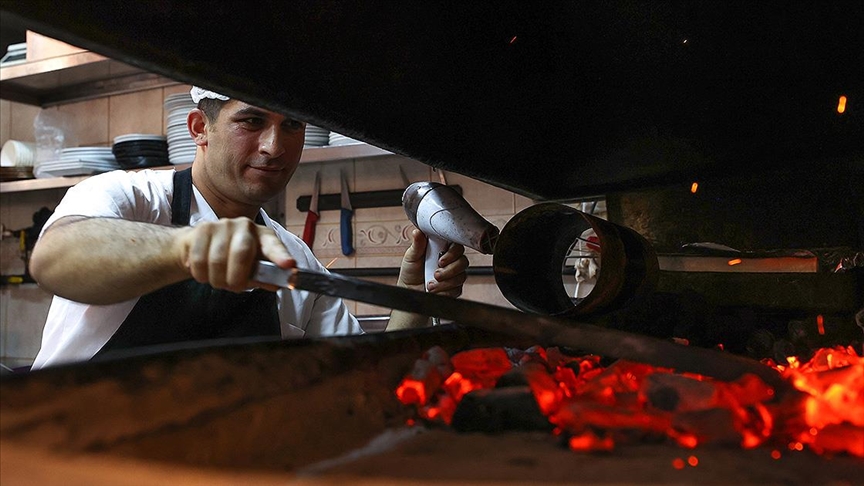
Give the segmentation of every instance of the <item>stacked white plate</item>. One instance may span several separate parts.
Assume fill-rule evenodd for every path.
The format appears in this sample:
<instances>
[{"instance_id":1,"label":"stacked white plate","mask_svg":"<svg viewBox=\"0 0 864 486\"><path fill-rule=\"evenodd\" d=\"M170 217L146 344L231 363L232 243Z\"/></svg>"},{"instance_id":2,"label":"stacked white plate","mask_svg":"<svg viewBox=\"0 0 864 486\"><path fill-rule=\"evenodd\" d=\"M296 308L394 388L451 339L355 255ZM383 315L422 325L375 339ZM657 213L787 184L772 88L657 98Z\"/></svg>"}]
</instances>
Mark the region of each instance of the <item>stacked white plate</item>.
<instances>
[{"instance_id":1,"label":"stacked white plate","mask_svg":"<svg viewBox=\"0 0 864 486\"><path fill-rule=\"evenodd\" d=\"M121 169L114 156L110 147L76 147L62 149L60 160L40 162L34 170L34 177L39 178L70 176L89 175Z\"/></svg>"},{"instance_id":2,"label":"stacked white plate","mask_svg":"<svg viewBox=\"0 0 864 486\"><path fill-rule=\"evenodd\" d=\"M341 146L346 145L361 144L365 142L354 139L348 137L334 132L330 132L329 137L329 146Z\"/></svg>"},{"instance_id":3,"label":"stacked white plate","mask_svg":"<svg viewBox=\"0 0 864 486\"><path fill-rule=\"evenodd\" d=\"M196 107L189 93L177 93L166 97L164 102L167 124L167 137L169 161L173 164L183 164L193 162L196 150L196 146L188 131L186 122L189 111Z\"/></svg>"},{"instance_id":4,"label":"stacked white plate","mask_svg":"<svg viewBox=\"0 0 864 486\"><path fill-rule=\"evenodd\" d=\"M10 44L7 48L7 52L0 60L0 65L7 66L22 63L26 61L26 50L27 44L25 43Z\"/></svg>"},{"instance_id":5,"label":"stacked white plate","mask_svg":"<svg viewBox=\"0 0 864 486\"><path fill-rule=\"evenodd\" d=\"M307 124L305 134L304 147L318 147L326 145L329 143L329 137L330 133L329 130L318 127L313 125Z\"/></svg>"}]
</instances>

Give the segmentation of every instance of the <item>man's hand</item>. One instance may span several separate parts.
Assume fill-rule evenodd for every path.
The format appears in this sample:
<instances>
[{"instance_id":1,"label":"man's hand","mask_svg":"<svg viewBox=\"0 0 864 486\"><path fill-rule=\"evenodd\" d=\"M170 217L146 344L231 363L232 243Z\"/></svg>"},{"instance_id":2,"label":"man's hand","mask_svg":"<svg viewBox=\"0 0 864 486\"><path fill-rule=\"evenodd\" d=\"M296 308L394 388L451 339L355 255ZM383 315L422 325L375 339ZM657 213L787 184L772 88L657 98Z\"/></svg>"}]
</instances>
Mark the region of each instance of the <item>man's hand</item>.
<instances>
[{"instance_id":1,"label":"man's hand","mask_svg":"<svg viewBox=\"0 0 864 486\"><path fill-rule=\"evenodd\" d=\"M251 286L249 280L261 256L282 268L290 268L295 266L295 262L275 233L269 228L257 225L248 218L233 218L198 224L181 237L181 262L196 281L209 284L215 288L239 292L246 290Z\"/></svg>"},{"instance_id":2,"label":"man's hand","mask_svg":"<svg viewBox=\"0 0 864 486\"><path fill-rule=\"evenodd\" d=\"M461 296L463 284L466 280L466 270L469 264L468 260L464 253L464 246L455 243L450 245L446 253L439 258L438 267L433 277L438 281L429 283L428 292L456 297ZM412 244L405 253L401 265L397 286L423 291L427 289L425 278L425 264L427 237L419 230L415 229L412 233ZM428 317L393 310L386 330L422 327L428 325Z\"/></svg>"},{"instance_id":3,"label":"man's hand","mask_svg":"<svg viewBox=\"0 0 864 486\"><path fill-rule=\"evenodd\" d=\"M434 275L435 281L425 282L425 263L427 238L420 230L416 229L412 233L412 243L404 255L400 270L397 286L421 290L428 290L429 292L456 297L460 296L462 292L462 286L466 279L465 270L469 267L468 259L464 255L464 246L454 243L450 245L446 253L439 258L438 267Z\"/></svg>"}]
</instances>

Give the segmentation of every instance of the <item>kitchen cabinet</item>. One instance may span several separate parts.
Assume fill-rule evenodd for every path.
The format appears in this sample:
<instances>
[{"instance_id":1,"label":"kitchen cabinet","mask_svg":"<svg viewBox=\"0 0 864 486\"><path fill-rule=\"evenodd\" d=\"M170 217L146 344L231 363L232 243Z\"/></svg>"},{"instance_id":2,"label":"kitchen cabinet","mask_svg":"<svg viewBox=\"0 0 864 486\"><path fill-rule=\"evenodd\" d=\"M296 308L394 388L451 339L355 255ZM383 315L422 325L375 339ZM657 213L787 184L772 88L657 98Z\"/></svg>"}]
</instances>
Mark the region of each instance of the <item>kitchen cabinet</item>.
<instances>
[{"instance_id":1,"label":"kitchen cabinet","mask_svg":"<svg viewBox=\"0 0 864 486\"><path fill-rule=\"evenodd\" d=\"M176 81L58 41L28 32L28 61L21 63L0 67L0 98L16 102L45 107L120 94L182 84ZM308 148L304 150L301 163L328 162L391 155L391 152L366 144ZM71 187L89 176L79 176L0 182L0 194Z\"/></svg>"},{"instance_id":2,"label":"kitchen cabinet","mask_svg":"<svg viewBox=\"0 0 864 486\"><path fill-rule=\"evenodd\" d=\"M27 31L27 62L0 66L0 98L21 103L44 107L131 92L181 84L177 81L55 40Z\"/></svg>"},{"instance_id":3,"label":"kitchen cabinet","mask_svg":"<svg viewBox=\"0 0 864 486\"><path fill-rule=\"evenodd\" d=\"M176 81L90 52L85 51L36 61L8 66L0 68L0 98L22 103L43 107L137 91L180 84Z\"/></svg>"}]
</instances>

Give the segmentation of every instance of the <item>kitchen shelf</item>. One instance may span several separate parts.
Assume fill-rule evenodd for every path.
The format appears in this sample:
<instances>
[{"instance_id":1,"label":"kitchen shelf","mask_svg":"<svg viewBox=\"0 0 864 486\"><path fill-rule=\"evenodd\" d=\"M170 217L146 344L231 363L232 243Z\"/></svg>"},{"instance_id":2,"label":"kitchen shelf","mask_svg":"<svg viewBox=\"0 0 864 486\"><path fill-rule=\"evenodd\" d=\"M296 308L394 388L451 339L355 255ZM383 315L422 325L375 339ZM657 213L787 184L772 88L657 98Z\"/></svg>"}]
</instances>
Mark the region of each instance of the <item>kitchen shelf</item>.
<instances>
[{"instance_id":1,"label":"kitchen shelf","mask_svg":"<svg viewBox=\"0 0 864 486\"><path fill-rule=\"evenodd\" d=\"M0 98L16 102L43 107L131 92L181 84L178 81L131 66L88 51L84 51L30 62L21 63L0 67Z\"/></svg>"},{"instance_id":2,"label":"kitchen shelf","mask_svg":"<svg viewBox=\"0 0 864 486\"><path fill-rule=\"evenodd\" d=\"M350 159L369 158L389 155L393 155L393 153L374 146L363 143L343 146L331 146L305 148L300 163L311 163L332 162ZM70 187L86 179L91 176L76 176L72 177L62 177L22 180L16 181L0 182L0 194L34 191ZM173 166L155 167L154 169L165 169L170 168L185 169L192 164L182 164Z\"/></svg>"}]
</instances>

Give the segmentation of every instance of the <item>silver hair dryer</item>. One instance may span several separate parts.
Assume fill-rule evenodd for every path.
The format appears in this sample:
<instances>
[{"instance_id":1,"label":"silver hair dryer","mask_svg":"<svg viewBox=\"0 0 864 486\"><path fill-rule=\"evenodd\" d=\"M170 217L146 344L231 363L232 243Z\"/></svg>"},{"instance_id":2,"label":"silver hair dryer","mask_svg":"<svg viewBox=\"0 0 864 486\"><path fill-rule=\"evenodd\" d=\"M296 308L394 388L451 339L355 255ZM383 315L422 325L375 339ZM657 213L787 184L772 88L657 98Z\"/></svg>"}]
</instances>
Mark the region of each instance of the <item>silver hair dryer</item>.
<instances>
[{"instance_id":1,"label":"silver hair dryer","mask_svg":"<svg viewBox=\"0 0 864 486\"><path fill-rule=\"evenodd\" d=\"M451 242L460 244L484 254L492 254L499 232L498 228L478 214L458 192L449 186L433 182L417 182L408 186L402 195L402 203L409 220L428 237L425 264L425 282L435 281L434 273L438 266L437 261L447 250Z\"/></svg>"}]
</instances>

